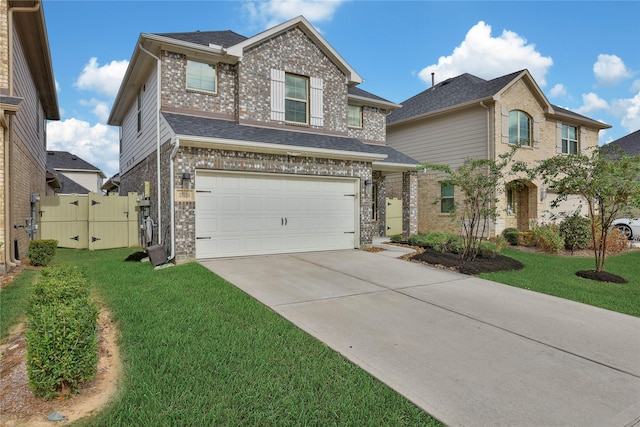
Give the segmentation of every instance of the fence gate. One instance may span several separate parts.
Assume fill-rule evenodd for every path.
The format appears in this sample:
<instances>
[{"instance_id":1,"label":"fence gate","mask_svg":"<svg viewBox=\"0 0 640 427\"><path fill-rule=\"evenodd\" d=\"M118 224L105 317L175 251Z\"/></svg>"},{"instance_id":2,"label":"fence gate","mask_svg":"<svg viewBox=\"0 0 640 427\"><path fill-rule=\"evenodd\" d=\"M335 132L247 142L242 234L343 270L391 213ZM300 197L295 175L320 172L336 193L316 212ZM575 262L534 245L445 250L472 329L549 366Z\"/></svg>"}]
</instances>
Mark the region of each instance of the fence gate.
<instances>
[{"instance_id":1,"label":"fence gate","mask_svg":"<svg viewBox=\"0 0 640 427\"><path fill-rule=\"evenodd\" d=\"M395 235L402 234L402 199L396 198L386 198L386 235L391 236Z\"/></svg>"},{"instance_id":2,"label":"fence gate","mask_svg":"<svg viewBox=\"0 0 640 427\"><path fill-rule=\"evenodd\" d=\"M126 196L104 196L94 192L87 195L69 195L41 196L37 207L38 233L38 239L54 239L58 241L58 247L71 248L85 248L91 250L134 246L138 244L137 193L130 193Z\"/></svg>"}]
</instances>

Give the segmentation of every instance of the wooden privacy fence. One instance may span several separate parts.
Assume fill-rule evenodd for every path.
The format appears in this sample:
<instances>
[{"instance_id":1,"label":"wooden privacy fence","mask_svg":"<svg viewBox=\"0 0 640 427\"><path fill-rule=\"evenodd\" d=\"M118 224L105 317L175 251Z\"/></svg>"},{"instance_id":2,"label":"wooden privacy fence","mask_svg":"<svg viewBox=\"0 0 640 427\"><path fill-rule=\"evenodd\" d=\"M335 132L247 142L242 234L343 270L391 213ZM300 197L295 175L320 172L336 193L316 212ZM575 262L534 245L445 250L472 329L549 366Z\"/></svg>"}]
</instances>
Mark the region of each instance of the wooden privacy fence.
<instances>
[{"instance_id":1,"label":"wooden privacy fence","mask_svg":"<svg viewBox=\"0 0 640 427\"><path fill-rule=\"evenodd\" d=\"M130 193L126 196L104 196L94 192L87 195L69 195L41 196L37 205L36 218L38 224L37 239L54 239L58 241L58 247L94 250L135 246L139 244L138 239L138 224L137 193Z\"/></svg>"}]
</instances>

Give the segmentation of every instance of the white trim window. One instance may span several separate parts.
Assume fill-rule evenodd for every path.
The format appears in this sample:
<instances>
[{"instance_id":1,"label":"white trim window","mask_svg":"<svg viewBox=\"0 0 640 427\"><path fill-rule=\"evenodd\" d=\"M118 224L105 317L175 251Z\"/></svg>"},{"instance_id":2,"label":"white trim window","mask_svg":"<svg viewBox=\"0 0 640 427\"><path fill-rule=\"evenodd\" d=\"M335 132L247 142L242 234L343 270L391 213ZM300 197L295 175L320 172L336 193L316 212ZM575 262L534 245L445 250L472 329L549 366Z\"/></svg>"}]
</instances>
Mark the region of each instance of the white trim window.
<instances>
[{"instance_id":1,"label":"white trim window","mask_svg":"<svg viewBox=\"0 0 640 427\"><path fill-rule=\"evenodd\" d=\"M562 126L562 135L561 142L562 146L561 151L564 154L578 154L579 150L578 127L564 124Z\"/></svg>"},{"instance_id":2,"label":"white trim window","mask_svg":"<svg viewBox=\"0 0 640 427\"><path fill-rule=\"evenodd\" d=\"M532 132L532 118L526 113L519 110L513 110L509 112L509 144L524 146L531 146Z\"/></svg>"},{"instance_id":3,"label":"white trim window","mask_svg":"<svg viewBox=\"0 0 640 427\"><path fill-rule=\"evenodd\" d=\"M455 188L454 185L442 183L440 183L440 191L441 195L440 200L440 213L451 213L454 209L455 205L454 192Z\"/></svg>"},{"instance_id":4,"label":"white trim window","mask_svg":"<svg viewBox=\"0 0 640 427\"><path fill-rule=\"evenodd\" d=\"M309 98L309 79L306 77L287 73L285 76L285 121L297 123L308 124Z\"/></svg>"},{"instance_id":5,"label":"white trim window","mask_svg":"<svg viewBox=\"0 0 640 427\"><path fill-rule=\"evenodd\" d=\"M354 105L348 105L348 126L354 128L362 128L362 107Z\"/></svg>"},{"instance_id":6,"label":"white trim window","mask_svg":"<svg viewBox=\"0 0 640 427\"><path fill-rule=\"evenodd\" d=\"M216 93L217 91L217 83L216 66L211 64L202 63L197 61L187 60L186 85L186 89Z\"/></svg>"}]
</instances>

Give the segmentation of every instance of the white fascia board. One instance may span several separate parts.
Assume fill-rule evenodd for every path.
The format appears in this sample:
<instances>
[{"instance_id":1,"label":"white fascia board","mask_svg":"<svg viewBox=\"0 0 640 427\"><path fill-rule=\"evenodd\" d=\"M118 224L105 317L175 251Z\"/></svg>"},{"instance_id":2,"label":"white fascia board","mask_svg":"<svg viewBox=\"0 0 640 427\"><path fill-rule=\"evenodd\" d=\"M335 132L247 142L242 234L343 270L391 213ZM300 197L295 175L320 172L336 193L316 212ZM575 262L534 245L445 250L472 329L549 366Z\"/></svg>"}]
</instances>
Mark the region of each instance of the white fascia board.
<instances>
[{"instance_id":1,"label":"white fascia board","mask_svg":"<svg viewBox=\"0 0 640 427\"><path fill-rule=\"evenodd\" d=\"M385 171L396 172L401 172L417 170L418 164L406 164L398 163L376 162L372 162L373 170Z\"/></svg>"},{"instance_id":2,"label":"white fascia board","mask_svg":"<svg viewBox=\"0 0 640 427\"><path fill-rule=\"evenodd\" d=\"M348 100L358 104L359 105L364 105L377 107L382 108L387 110L391 110L401 108L401 105L392 102L388 102L360 96L348 94Z\"/></svg>"},{"instance_id":3,"label":"white fascia board","mask_svg":"<svg viewBox=\"0 0 640 427\"><path fill-rule=\"evenodd\" d=\"M177 134L175 138L180 141L181 146L191 146L201 148L211 148L228 150L233 151L241 151L276 154L281 154L295 156L315 157L339 159L368 162L374 162L383 160L388 156L383 154L367 153L317 148L265 143L249 141L221 139Z\"/></svg>"},{"instance_id":4,"label":"white fascia board","mask_svg":"<svg viewBox=\"0 0 640 427\"><path fill-rule=\"evenodd\" d=\"M350 81L350 85L358 84L364 81L362 77L358 74L326 40L302 15L297 17L266 30L235 45L231 46L227 49L228 54L241 58L244 54L244 50L275 36L295 26L299 25L309 37L313 39L318 45L322 47L326 54L343 69Z\"/></svg>"}]
</instances>

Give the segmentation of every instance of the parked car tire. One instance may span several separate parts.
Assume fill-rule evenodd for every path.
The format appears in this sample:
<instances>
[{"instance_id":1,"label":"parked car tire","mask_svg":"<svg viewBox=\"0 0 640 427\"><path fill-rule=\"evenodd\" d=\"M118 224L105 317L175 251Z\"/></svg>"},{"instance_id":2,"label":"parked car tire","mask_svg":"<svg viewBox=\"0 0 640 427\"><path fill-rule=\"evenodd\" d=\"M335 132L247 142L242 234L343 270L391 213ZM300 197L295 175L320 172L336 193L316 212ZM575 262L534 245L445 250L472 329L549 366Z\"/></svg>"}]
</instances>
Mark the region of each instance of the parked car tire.
<instances>
[{"instance_id":1,"label":"parked car tire","mask_svg":"<svg viewBox=\"0 0 640 427\"><path fill-rule=\"evenodd\" d=\"M615 226L620 232L622 234L628 239L630 240L633 238L633 234L631 229L629 226L622 224L615 225Z\"/></svg>"}]
</instances>

